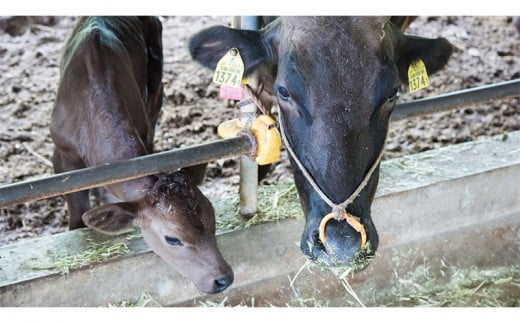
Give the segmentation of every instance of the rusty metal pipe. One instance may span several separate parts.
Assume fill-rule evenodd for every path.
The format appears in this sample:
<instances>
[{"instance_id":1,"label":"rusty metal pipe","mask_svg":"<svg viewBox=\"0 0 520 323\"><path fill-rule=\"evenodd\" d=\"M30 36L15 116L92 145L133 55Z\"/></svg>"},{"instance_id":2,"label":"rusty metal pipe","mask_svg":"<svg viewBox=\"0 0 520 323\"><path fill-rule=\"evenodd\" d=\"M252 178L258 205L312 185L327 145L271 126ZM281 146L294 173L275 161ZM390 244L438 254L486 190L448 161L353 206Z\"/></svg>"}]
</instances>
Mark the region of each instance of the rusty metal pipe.
<instances>
[{"instance_id":1,"label":"rusty metal pipe","mask_svg":"<svg viewBox=\"0 0 520 323\"><path fill-rule=\"evenodd\" d=\"M82 190L124 181L162 172L172 172L180 168L186 167L221 159L236 157L250 152L252 145L248 138L243 136L233 138L161 152L114 163L87 168L61 173L43 178L5 185L0 187L0 208L36 200L53 197Z\"/></svg>"}]
</instances>

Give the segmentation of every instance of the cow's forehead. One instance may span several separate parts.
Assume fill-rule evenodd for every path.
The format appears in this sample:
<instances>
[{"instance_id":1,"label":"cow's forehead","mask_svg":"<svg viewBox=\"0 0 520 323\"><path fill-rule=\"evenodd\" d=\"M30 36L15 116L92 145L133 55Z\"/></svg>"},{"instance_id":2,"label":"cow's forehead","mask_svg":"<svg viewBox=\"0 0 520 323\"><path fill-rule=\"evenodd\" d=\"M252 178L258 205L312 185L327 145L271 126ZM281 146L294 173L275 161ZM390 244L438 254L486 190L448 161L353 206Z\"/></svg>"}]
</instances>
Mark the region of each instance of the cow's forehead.
<instances>
[{"instance_id":1,"label":"cow's forehead","mask_svg":"<svg viewBox=\"0 0 520 323\"><path fill-rule=\"evenodd\" d=\"M364 92L370 92L378 83L379 71L383 70L383 60L382 42L384 21L373 17L330 17L283 17L281 35L286 38L280 40L279 55L279 78L293 78L294 73L298 73L307 80L316 93L334 93L333 97L354 94L345 92L345 89L364 84L356 96L370 98Z\"/></svg>"},{"instance_id":2,"label":"cow's forehead","mask_svg":"<svg viewBox=\"0 0 520 323\"><path fill-rule=\"evenodd\" d=\"M309 46L323 44L327 44L327 47L340 47L347 44L342 41L348 41L349 44L357 44L366 48L379 48L384 36L384 25L388 19L382 17L366 16L357 17L351 16L283 16L281 22L283 31L282 36L286 41L300 43L304 43Z\"/></svg>"}]
</instances>

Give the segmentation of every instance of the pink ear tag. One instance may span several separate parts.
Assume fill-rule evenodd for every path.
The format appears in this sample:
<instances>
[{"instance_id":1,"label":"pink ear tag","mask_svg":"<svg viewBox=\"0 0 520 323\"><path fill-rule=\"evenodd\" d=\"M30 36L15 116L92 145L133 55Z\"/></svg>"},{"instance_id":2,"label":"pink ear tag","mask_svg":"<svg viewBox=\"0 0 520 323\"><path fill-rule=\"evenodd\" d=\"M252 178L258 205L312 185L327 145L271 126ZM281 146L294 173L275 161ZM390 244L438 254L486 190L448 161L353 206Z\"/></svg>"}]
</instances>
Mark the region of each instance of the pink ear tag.
<instances>
[{"instance_id":1,"label":"pink ear tag","mask_svg":"<svg viewBox=\"0 0 520 323\"><path fill-rule=\"evenodd\" d=\"M243 85L239 87L235 87L227 85L221 85L220 88L220 92L219 94L220 98L224 99L235 100L242 100L244 96L244 87Z\"/></svg>"}]
</instances>

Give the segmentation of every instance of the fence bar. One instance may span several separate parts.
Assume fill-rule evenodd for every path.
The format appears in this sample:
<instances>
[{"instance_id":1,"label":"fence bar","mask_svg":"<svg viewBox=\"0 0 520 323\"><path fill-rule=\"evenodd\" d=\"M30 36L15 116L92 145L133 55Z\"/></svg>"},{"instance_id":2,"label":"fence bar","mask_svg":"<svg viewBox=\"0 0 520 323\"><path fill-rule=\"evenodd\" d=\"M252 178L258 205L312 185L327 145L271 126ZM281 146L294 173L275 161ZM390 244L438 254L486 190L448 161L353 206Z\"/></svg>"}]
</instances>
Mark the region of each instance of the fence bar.
<instances>
[{"instance_id":1,"label":"fence bar","mask_svg":"<svg viewBox=\"0 0 520 323\"><path fill-rule=\"evenodd\" d=\"M494 84L457 91L429 98L419 99L403 103L397 105L392 114L391 119L393 121L403 119L409 117L429 114L431 113L444 111L491 100L517 96L520 96L520 79L510 80Z\"/></svg>"},{"instance_id":2,"label":"fence bar","mask_svg":"<svg viewBox=\"0 0 520 323\"><path fill-rule=\"evenodd\" d=\"M213 160L231 158L248 153L252 148L251 143L247 137L239 136L233 138L161 152L109 164L66 172L38 179L11 184L0 187L0 208L22 203L51 197L124 181L162 172L171 172L181 168L209 162Z\"/></svg>"},{"instance_id":3,"label":"fence bar","mask_svg":"<svg viewBox=\"0 0 520 323\"><path fill-rule=\"evenodd\" d=\"M257 211L258 171L258 166L255 161L246 156L240 156L240 172L239 193L240 197L239 212L244 218L249 218L255 215ZM255 30L259 29L259 16L241 16L240 25L240 29ZM240 118L243 124L248 124L254 116L256 111L256 106L253 105L252 109L247 105L245 105L240 108Z\"/></svg>"},{"instance_id":4,"label":"fence bar","mask_svg":"<svg viewBox=\"0 0 520 323\"><path fill-rule=\"evenodd\" d=\"M219 159L225 159L247 154L252 148L248 138L240 136L234 138L217 141L140 157L125 161L62 173L39 179L10 184L0 187L0 208L22 203L56 196L128 180L161 172L173 171L179 168L200 164ZM438 112L496 99L520 96L520 78L509 81L463 90L445 94L430 98L420 99L397 105L392 115L392 120ZM253 175L252 182L246 175L241 177L241 196L254 196L253 206L247 206L245 212L241 212L242 215L252 214L251 207L256 213L256 201L257 177ZM247 157L242 157L241 165L251 161L249 171L257 172L257 165ZM242 188L242 180L250 186L246 189ZM240 174L245 174L242 169Z\"/></svg>"}]
</instances>

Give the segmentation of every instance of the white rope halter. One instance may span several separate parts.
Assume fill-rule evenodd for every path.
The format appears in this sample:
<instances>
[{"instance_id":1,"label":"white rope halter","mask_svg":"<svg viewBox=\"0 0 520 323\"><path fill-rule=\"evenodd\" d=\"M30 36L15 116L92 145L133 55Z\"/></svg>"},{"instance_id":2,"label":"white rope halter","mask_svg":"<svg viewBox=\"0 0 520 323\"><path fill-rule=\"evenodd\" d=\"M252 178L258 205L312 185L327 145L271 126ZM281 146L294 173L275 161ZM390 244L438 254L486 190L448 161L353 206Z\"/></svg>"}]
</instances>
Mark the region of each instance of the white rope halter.
<instances>
[{"instance_id":1,"label":"white rope halter","mask_svg":"<svg viewBox=\"0 0 520 323\"><path fill-rule=\"evenodd\" d=\"M339 221L344 218L357 231L362 235L361 248L364 248L366 240L366 233L363 226L358 219L346 212L346 208L356 199L367 184L382 159L387 136L385 135L383 146L376 159L354 192L343 202L338 204L333 202L323 191L319 186L313 177L297 156L289 142L286 136L283 121L282 110L279 106L279 120L281 137L289 153L308 182L319 195L332 209L333 216L330 214L323 218L320 225L320 239L324 245L325 241L325 234L324 234L326 222L332 217ZM249 86L246 86L246 90L248 91L250 96L258 107L264 114L267 110L263 105L254 92Z\"/></svg>"},{"instance_id":2,"label":"white rope halter","mask_svg":"<svg viewBox=\"0 0 520 323\"><path fill-rule=\"evenodd\" d=\"M366 232L363 225L359 221L359 219L349 214L345 209L356 199L367 184L382 159L386 138L386 134L383 144L383 146L376 159L356 189L346 200L341 203L334 203L323 191L316 182L313 177L294 152L285 134L283 122L282 110L279 106L279 122L282 139L289 153L303 174L306 179L313 188L320 196L332 209L333 212L323 218L320 224L319 231L319 237L323 244L325 244L325 225L332 217L338 221L344 218L355 230L361 234L361 249L365 248L366 238Z\"/></svg>"},{"instance_id":3,"label":"white rope halter","mask_svg":"<svg viewBox=\"0 0 520 323\"><path fill-rule=\"evenodd\" d=\"M359 195L365 186L366 186L374 172L382 158L384 151L384 145L372 166L370 168L361 182L354 192L342 203L335 203L323 192L309 172L296 155L286 137L284 128L281 108L279 108L279 120L281 136L288 151L307 180L324 201L331 207L334 213L343 212ZM335 219L341 219L340 215Z\"/></svg>"}]
</instances>

